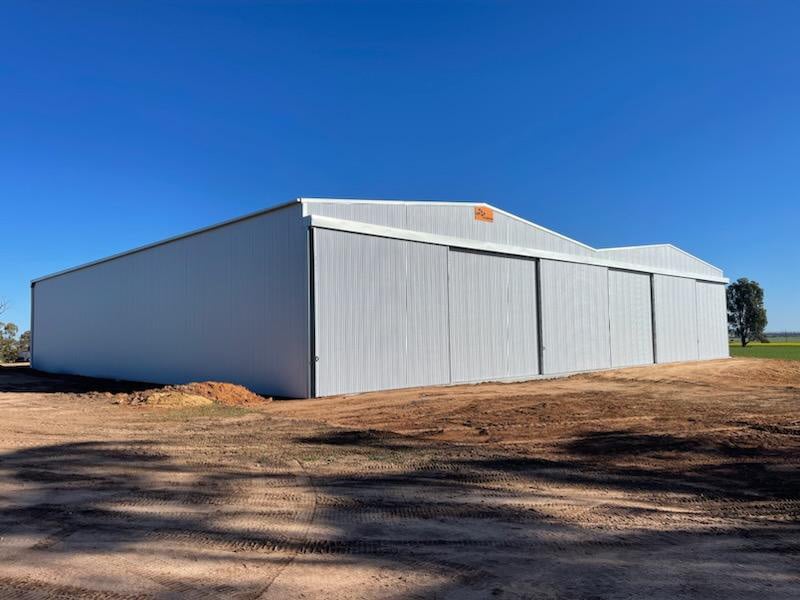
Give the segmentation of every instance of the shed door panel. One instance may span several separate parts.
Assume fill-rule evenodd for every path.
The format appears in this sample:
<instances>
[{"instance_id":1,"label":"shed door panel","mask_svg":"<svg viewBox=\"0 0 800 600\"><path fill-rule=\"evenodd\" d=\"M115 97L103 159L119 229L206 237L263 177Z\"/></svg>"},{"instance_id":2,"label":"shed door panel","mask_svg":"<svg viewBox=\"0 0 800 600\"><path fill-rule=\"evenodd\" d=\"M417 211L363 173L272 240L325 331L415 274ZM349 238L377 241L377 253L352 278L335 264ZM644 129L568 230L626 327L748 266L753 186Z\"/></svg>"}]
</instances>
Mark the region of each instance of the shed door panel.
<instances>
[{"instance_id":1,"label":"shed door panel","mask_svg":"<svg viewBox=\"0 0 800 600\"><path fill-rule=\"evenodd\" d=\"M656 359L657 363L698 360L698 348L697 317L695 280L685 278L661 275L653 275L654 307L655 315Z\"/></svg>"},{"instance_id":2,"label":"shed door panel","mask_svg":"<svg viewBox=\"0 0 800 600\"><path fill-rule=\"evenodd\" d=\"M425 385L449 383L449 365L447 327L447 247L320 229L314 229L314 250L315 344L317 360L315 364L316 396Z\"/></svg>"},{"instance_id":3,"label":"shed door panel","mask_svg":"<svg viewBox=\"0 0 800 600\"><path fill-rule=\"evenodd\" d=\"M624 271L609 270L609 303L611 346L611 365L615 367L649 364L653 363L651 279L649 274L636 273Z\"/></svg>"},{"instance_id":4,"label":"shed door panel","mask_svg":"<svg viewBox=\"0 0 800 600\"><path fill-rule=\"evenodd\" d=\"M698 352L700 360L729 357L727 321L727 309L725 291L725 286L721 284L697 281L696 286L698 346Z\"/></svg>"},{"instance_id":5,"label":"shed door panel","mask_svg":"<svg viewBox=\"0 0 800 600\"><path fill-rule=\"evenodd\" d=\"M541 278L540 276L542 311L543 365L545 375L606 368L610 367L610 346L608 292L608 275L605 267L548 260L541 260Z\"/></svg>"},{"instance_id":6,"label":"shed door panel","mask_svg":"<svg viewBox=\"0 0 800 600\"><path fill-rule=\"evenodd\" d=\"M453 382L475 381L530 376L539 374L537 330L536 261L451 248L449 254L449 293L451 376Z\"/></svg>"}]
</instances>

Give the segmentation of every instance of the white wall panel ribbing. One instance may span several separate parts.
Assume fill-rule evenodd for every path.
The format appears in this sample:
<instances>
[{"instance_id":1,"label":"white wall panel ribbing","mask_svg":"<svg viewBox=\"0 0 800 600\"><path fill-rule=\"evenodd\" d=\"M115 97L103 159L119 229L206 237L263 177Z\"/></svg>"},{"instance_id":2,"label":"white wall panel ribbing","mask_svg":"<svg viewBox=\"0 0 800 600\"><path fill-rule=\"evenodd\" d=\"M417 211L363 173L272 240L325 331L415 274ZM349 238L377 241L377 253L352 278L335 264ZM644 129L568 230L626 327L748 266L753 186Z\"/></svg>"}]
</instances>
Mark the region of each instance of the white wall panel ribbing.
<instances>
[{"instance_id":1,"label":"white wall panel ribbing","mask_svg":"<svg viewBox=\"0 0 800 600\"><path fill-rule=\"evenodd\" d=\"M722 276L721 270L669 244L653 245L623 248L601 249L597 251L599 255L625 262L676 271L716 277Z\"/></svg>"},{"instance_id":2,"label":"white wall panel ribbing","mask_svg":"<svg viewBox=\"0 0 800 600\"><path fill-rule=\"evenodd\" d=\"M260 392L290 396L308 395L308 257L307 230L300 219L300 206L291 206L36 282L34 289L33 366L44 371L167 383L212 379L238 382Z\"/></svg>"},{"instance_id":3,"label":"white wall panel ribbing","mask_svg":"<svg viewBox=\"0 0 800 600\"><path fill-rule=\"evenodd\" d=\"M474 207L467 205L411 205L407 206L407 228L412 230L483 241L501 242L505 240L507 231L505 223L497 220L491 223L487 222L476 221L474 217Z\"/></svg>"},{"instance_id":4,"label":"white wall panel ribbing","mask_svg":"<svg viewBox=\"0 0 800 600\"><path fill-rule=\"evenodd\" d=\"M536 261L476 252L451 249L449 255L449 284L451 375L453 382L487 380L538 375L538 357L536 291Z\"/></svg>"},{"instance_id":5,"label":"white wall panel ribbing","mask_svg":"<svg viewBox=\"0 0 800 600\"><path fill-rule=\"evenodd\" d=\"M498 211L494 211L493 222L485 222L474 220L474 206L444 205L408 205L408 228L413 230L468 239L520 246L579 255L594 255L592 250L576 242Z\"/></svg>"},{"instance_id":6,"label":"white wall panel ribbing","mask_svg":"<svg viewBox=\"0 0 800 600\"><path fill-rule=\"evenodd\" d=\"M698 360L698 340L695 280L686 278L657 275L653 275L656 349L656 361L660 363L693 360Z\"/></svg>"},{"instance_id":7,"label":"white wall panel ribbing","mask_svg":"<svg viewBox=\"0 0 800 600\"><path fill-rule=\"evenodd\" d=\"M401 203L369 203L309 202L304 204L304 214L309 215L316 215L325 216L390 227L407 229L406 206Z\"/></svg>"},{"instance_id":8,"label":"white wall panel ribbing","mask_svg":"<svg viewBox=\"0 0 800 600\"><path fill-rule=\"evenodd\" d=\"M477 221L474 217L474 204L464 204L381 202L372 203L339 201L333 202L307 200L304 204L305 214L325 216L421 232L458 237L465 239L511 245L584 256L594 256L595 250L556 233L496 210L492 222Z\"/></svg>"},{"instance_id":9,"label":"white wall panel ribbing","mask_svg":"<svg viewBox=\"0 0 800 600\"><path fill-rule=\"evenodd\" d=\"M408 318L408 329L406 341L407 386L417 386L449 382L449 346L447 336L447 256L446 249L434 245L410 243L406 247L407 259L406 266L407 270L406 307Z\"/></svg>"},{"instance_id":10,"label":"white wall panel ribbing","mask_svg":"<svg viewBox=\"0 0 800 600\"><path fill-rule=\"evenodd\" d=\"M536 272L536 261L529 259L507 258L509 275L507 312L508 342L508 360L507 377L533 376L540 372L538 330L538 306Z\"/></svg>"},{"instance_id":11,"label":"white wall panel ribbing","mask_svg":"<svg viewBox=\"0 0 800 600\"><path fill-rule=\"evenodd\" d=\"M543 369L545 374L561 373L606 368L610 367L610 346L608 292L608 275L605 267L546 260L541 260L541 274L540 272L543 351Z\"/></svg>"},{"instance_id":12,"label":"white wall panel ribbing","mask_svg":"<svg viewBox=\"0 0 800 600\"><path fill-rule=\"evenodd\" d=\"M651 275L610 269L608 273L609 279L609 300L611 351L611 367L619 367L653 363Z\"/></svg>"},{"instance_id":13,"label":"white wall panel ribbing","mask_svg":"<svg viewBox=\"0 0 800 600\"><path fill-rule=\"evenodd\" d=\"M314 241L315 267L315 293L316 393L321 396L344 393L445 383L449 382L449 360L447 330L447 247L317 229Z\"/></svg>"},{"instance_id":14,"label":"white wall panel ribbing","mask_svg":"<svg viewBox=\"0 0 800 600\"><path fill-rule=\"evenodd\" d=\"M728 357L729 353L729 348L727 324L727 310L725 285L699 281L696 284L696 294L698 327L698 355L701 360Z\"/></svg>"}]
</instances>

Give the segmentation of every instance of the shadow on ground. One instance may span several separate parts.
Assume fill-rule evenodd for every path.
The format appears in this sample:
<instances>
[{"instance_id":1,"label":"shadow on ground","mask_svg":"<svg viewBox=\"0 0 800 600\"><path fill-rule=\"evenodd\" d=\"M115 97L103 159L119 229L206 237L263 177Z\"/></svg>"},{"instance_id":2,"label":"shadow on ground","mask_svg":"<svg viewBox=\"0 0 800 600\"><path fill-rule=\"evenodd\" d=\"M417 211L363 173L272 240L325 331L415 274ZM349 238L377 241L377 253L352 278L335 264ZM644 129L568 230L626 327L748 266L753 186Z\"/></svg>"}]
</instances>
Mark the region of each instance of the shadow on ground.
<instances>
[{"instance_id":1,"label":"shadow on ground","mask_svg":"<svg viewBox=\"0 0 800 600\"><path fill-rule=\"evenodd\" d=\"M104 392L117 393L128 393L148 389L165 387L163 385L143 382L120 381L62 374L55 374L39 371L26 366L0 366L0 392L39 392L72 393Z\"/></svg>"},{"instance_id":2,"label":"shadow on ground","mask_svg":"<svg viewBox=\"0 0 800 600\"><path fill-rule=\"evenodd\" d=\"M148 437L55 444L9 451L0 456L0 596L101 598L158 597L258 598L271 591L277 597L291 597L290 571L308 574L293 580L325 586L326 573L356 567L384 574L405 573L382 597L411 597L410 573L419 578L413 595L426 598L629 598L745 598L797 596L797 521L777 521L777 514L759 511L737 521L721 520L707 528L698 523L741 510L745 503L797 499L800 487L792 456L750 448L743 455L702 437L674 437L622 430L594 431L560 445L551 456L537 457L430 442L373 431L324 429L292 436L276 422L236 425L217 422L170 441ZM635 493L649 498L681 493L686 499L680 519L653 503L651 508L616 501L613 493ZM359 463L365 453L376 449L394 452L392 464ZM299 469L295 458L311 447L328 462L302 461ZM601 527L592 525L589 513L614 517ZM251 452L252 445L272 443L265 454Z\"/></svg>"}]
</instances>

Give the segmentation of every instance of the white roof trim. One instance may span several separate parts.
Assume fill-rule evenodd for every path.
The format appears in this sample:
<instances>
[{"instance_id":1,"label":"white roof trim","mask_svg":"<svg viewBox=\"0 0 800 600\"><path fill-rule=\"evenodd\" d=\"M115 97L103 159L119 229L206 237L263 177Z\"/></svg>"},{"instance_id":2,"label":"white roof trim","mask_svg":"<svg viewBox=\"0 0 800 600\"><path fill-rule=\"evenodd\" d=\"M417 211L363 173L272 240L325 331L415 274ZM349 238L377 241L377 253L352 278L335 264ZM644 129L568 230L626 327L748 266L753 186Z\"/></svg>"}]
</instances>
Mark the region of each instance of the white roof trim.
<instances>
[{"instance_id":1,"label":"white roof trim","mask_svg":"<svg viewBox=\"0 0 800 600\"><path fill-rule=\"evenodd\" d=\"M410 241L512 255L547 259L573 263L586 264L639 272L687 278L718 283L729 283L728 278L712 276L707 274L672 270L590 256L583 256L474 240L402 229L317 215L305 217L310 225L314 227Z\"/></svg>"},{"instance_id":2,"label":"white roof trim","mask_svg":"<svg viewBox=\"0 0 800 600\"><path fill-rule=\"evenodd\" d=\"M449 205L466 206L490 206L482 202L452 200L452 201L407 200L363 199L337 198L306 198L302 197L297 200L303 203L322 203L363 204L405 205L430 205L445 206Z\"/></svg>"},{"instance_id":3,"label":"white roof trim","mask_svg":"<svg viewBox=\"0 0 800 600\"><path fill-rule=\"evenodd\" d=\"M654 244L634 245L627 246L599 248L598 251L606 251L625 250L634 249L647 248L662 247L671 246L671 244L665 243L658 243Z\"/></svg>"}]
</instances>

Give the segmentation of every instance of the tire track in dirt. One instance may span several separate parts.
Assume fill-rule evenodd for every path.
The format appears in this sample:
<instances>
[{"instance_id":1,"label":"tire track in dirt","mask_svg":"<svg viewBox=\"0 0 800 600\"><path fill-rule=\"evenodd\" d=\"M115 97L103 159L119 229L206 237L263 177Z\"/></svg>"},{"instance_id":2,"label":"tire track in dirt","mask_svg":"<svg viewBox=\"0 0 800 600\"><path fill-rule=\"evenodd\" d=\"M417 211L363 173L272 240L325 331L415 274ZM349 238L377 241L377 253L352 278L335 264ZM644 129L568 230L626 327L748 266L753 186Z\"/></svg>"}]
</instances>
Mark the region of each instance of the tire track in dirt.
<instances>
[{"instance_id":1,"label":"tire track in dirt","mask_svg":"<svg viewBox=\"0 0 800 600\"><path fill-rule=\"evenodd\" d=\"M306 524L303 536L304 541L301 545L307 543L309 533L317 514L318 504L318 491L311 477L306 471L301 460L294 459L301 472L297 477L312 491L313 503ZM279 568L276 574L267 581L265 586L260 592L257 597L259 600L267 598L270 589L278 578L292 565L300 552L298 551L292 552L286 563Z\"/></svg>"},{"instance_id":2,"label":"tire track in dirt","mask_svg":"<svg viewBox=\"0 0 800 600\"><path fill-rule=\"evenodd\" d=\"M5 600L39 600L43 599L65 600L69 599L80 600L150 600L154 597L149 594L121 594L113 592L88 590L84 588L65 585L52 584L28 578L14 578L0 577L0 596Z\"/></svg>"},{"instance_id":3,"label":"tire track in dirt","mask_svg":"<svg viewBox=\"0 0 800 600\"><path fill-rule=\"evenodd\" d=\"M4 410L0 437L8 437L0 464L0 554L0 598L112 600L289 597L444 597L585 597L590 596L726 598L797 597L800 499L797 493L797 394L751 384L743 395L729 388L728 367L709 385L671 384L672 379L644 384L639 375L608 385L601 376L562 381L551 395L547 383L438 389L437 403L402 400L425 390L311 403L274 403L255 418L239 421L218 417L175 417L165 413L105 405L92 399L37 396ZM328 585L330 574L349 584L327 594L312 585ZM407 437L380 428L412 428L418 433ZM37 435L51 423L60 436ZM490 435L481 437L474 432L487 421ZM305 415L305 419L283 418L281 411ZM350 402L352 414L336 416ZM347 430L330 427L332 421L345 423Z\"/></svg>"}]
</instances>

